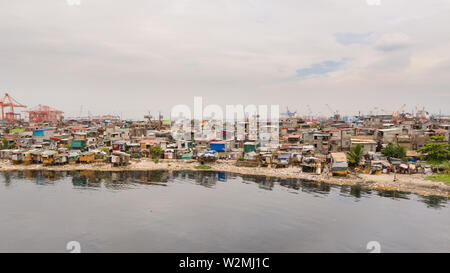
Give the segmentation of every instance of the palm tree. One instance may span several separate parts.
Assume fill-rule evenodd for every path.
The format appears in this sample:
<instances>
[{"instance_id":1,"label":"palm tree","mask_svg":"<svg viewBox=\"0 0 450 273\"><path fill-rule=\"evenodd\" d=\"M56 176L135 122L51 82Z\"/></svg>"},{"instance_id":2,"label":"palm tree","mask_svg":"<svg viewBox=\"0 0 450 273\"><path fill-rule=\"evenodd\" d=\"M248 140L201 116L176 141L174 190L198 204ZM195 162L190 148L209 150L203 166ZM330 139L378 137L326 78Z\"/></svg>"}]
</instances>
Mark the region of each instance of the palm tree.
<instances>
[{"instance_id":1,"label":"palm tree","mask_svg":"<svg viewBox=\"0 0 450 273\"><path fill-rule=\"evenodd\" d=\"M361 158L363 157L363 149L362 145L358 144L356 145L351 147L350 150L347 155L347 158L349 162L349 165L354 166L359 166Z\"/></svg>"}]
</instances>

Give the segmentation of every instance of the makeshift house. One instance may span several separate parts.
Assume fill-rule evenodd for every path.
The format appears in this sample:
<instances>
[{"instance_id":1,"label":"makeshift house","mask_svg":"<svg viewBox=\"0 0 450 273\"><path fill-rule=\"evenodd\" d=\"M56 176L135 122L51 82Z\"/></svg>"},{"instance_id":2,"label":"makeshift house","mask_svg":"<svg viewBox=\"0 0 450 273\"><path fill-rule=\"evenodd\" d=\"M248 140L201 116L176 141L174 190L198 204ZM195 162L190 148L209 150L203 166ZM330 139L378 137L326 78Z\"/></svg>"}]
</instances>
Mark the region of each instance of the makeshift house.
<instances>
[{"instance_id":1,"label":"makeshift house","mask_svg":"<svg viewBox=\"0 0 450 273\"><path fill-rule=\"evenodd\" d=\"M382 129L378 130L377 138L385 143L391 143L395 142L397 136L402 135L403 130L399 127L394 127L396 128L390 128Z\"/></svg>"},{"instance_id":2,"label":"makeshift house","mask_svg":"<svg viewBox=\"0 0 450 273\"><path fill-rule=\"evenodd\" d=\"M343 176L347 175L348 170L348 166L346 154L342 152L339 152L335 153L331 153L332 162L331 169L333 175L336 175Z\"/></svg>"},{"instance_id":3,"label":"makeshift house","mask_svg":"<svg viewBox=\"0 0 450 273\"><path fill-rule=\"evenodd\" d=\"M33 139L37 142L42 142L45 140L49 140L54 135L55 129L51 128L42 128L33 131Z\"/></svg>"},{"instance_id":4,"label":"makeshift house","mask_svg":"<svg viewBox=\"0 0 450 273\"><path fill-rule=\"evenodd\" d=\"M95 153L93 152L84 152L80 154L79 157L78 161L81 163L90 164L88 163L93 163L95 160Z\"/></svg>"},{"instance_id":5,"label":"makeshift house","mask_svg":"<svg viewBox=\"0 0 450 273\"><path fill-rule=\"evenodd\" d=\"M244 154L244 157L237 160L236 165L240 167L255 167L259 166L260 162L259 161L259 157L257 153L253 151L251 151L249 152Z\"/></svg>"},{"instance_id":6,"label":"makeshift house","mask_svg":"<svg viewBox=\"0 0 450 273\"><path fill-rule=\"evenodd\" d=\"M272 153L268 152L265 152L260 154L261 161L261 165L262 167L266 167L271 168L272 166L273 161L273 157Z\"/></svg>"},{"instance_id":7,"label":"makeshift house","mask_svg":"<svg viewBox=\"0 0 450 273\"><path fill-rule=\"evenodd\" d=\"M289 135L288 138L288 142L291 144L298 144L300 141L300 137L302 136L293 134L291 135Z\"/></svg>"},{"instance_id":8,"label":"makeshift house","mask_svg":"<svg viewBox=\"0 0 450 273\"><path fill-rule=\"evenodd\" d=\"M364 153L373 152L377 151L376 150L377 143L376 141L372 139L362 138L351 138L351 146L360 145L362 146Z\"/></svg>"},{"instance_id":9,"label":"makeshift house","mask_svg":"<svg viewBox=\"0 0 450 273\"><path fill-rule=\"evenodd\" d=\"M275 156L273 160L276 167L286 167L289 165L290 161L290 153L282 152L278 152L280 153L275 154Z\"/></svg>"},{"instance_id":10,"label":"makeshift house","mask_svg":"<svg viewBox=\"0 0 450 273\"><path fill-rule=\"evenodd\" d=\"M321 161L319 158L311 156L306 156L308 157L303 157L302 162L300 165L302 167L302 171L304 172L308 172L317 174L321 174L322 166Z\"/></svg>"},{"instance_id":11,"label":"makeshift house","mask_svg":"<svg viewBox=\"0 0 450 273\"><path fill-rule=\"evenodd\" d=\"M20 164L22 161L22 156L23 154L21 150L13 150L11 156L11 162L14 164Z\"/></svg>"},{"instance_id":12,"label":"makeshift house","mask_svg":"<svg viewBox=\"0 0 450 273\"><path fill-rule=\"evenodd\" d=\"M176 155L175 150L173 149L168 149L164 151L164 159L174 159Z\"/></svg>"},{"instance_id":13,"label":"makeshift house","mask_svg":"<svg viewBox=\"0 0 450 273\"><path fill-rule=\"evenodd\" d=\"M218 153L214 151L208 151L200 153L197 155L197 159L202 165L209 162L215 162L218 158Z\"/></svg>"},{"instance_id":14,"label":"makeshift house","mask_svg":"<svg viewBox=\"0 0 450 273\"><path fill-rule=\"evenodd\" d=\"M313 145L305 145L303 146L302 147L302 155L313 155L315 151L315 149Z\"/></svg>"},{"instance_id":15,"label":"makeshift house","mask_svg":"<svg viewBox=\"0 0 450 273\"><path fill-rule=\"evenodd\" d=\"M6 149L5 150L1 150L0 153L0 155L1 159L6 160L10 160L12 155L12 150Z\"/></svg>"},{"instance_id":16,"label":"makeshift house","mask_svg":"<svg viewBox=\"0 0 450 273\"><path fill-rule=\"evenodd\" d=\"M126 146L126 151L128 151L132 153L138 153L140 150L140 145L141 147L140 143L127 143Z\"/></svg>"},{"instance_id":17,"label":"makeshift house","mask_svg":"<svg viewBox=\"0 0 450 273\"><path fill-rule=\"evenodd\" d=\"M244 154L245 153L252 152L250 151L256 152L256 148L257 148L256 142L245 142L243 145Z\"/></svg>"},{"instance_id":18,"label":"makeshift house","mask_svg":"<svg viewBox=\"0 0 450 273\"><path fill-rule=\"evenodd\" d=\"M66 153L59 153L55 156L55 160L54 164L61 165L68 163L68 154Z\"/></svg>"},{"instance_id":19,"label":"makeshift house","mask_svg":"<svg viewBox=\"0 0 450 273\"><path fill-rule=\"evenodd\" d=\"M72 140L71 147L71 149L78 150L83 150L86 146L86 141L84 140Z\"/></svg>"},{"instance_id":20,"label":"makeshift house","mask_svg":"<svg viewBox=\"0 0 450 273\"><path fill-rule=\"evenodd\" d=\"M58 152L51 150L47 150L42 153L42 161L43 165L51 165L55 164L55 159Z\"/></svg>"},{"instance_id":21,"label":"makeshift house","mask_svg":"<svg viewBox=\"0 0 450 273\"><path fill-rule=\"evenodd\" d=\"M34 164L37 164L42 163L42 152L43 154L42 150L34 149L30 151L31 156L32 160L31 162Z\"/></svg>"},{"instance_id":22,"label":"makeshift house","mask_svg":"<svg viewBox=\"0 0 450 273\"><path fill-rule=\"evenodd\" d=\"M144 150L146 150L151 151L151 150L156 143L157 142L153 139L148 139L140 141L140 147L141 151Z\"/></svg>"},{"instance_id":23,"label":"makeshift house","mask_svg":"<svg viewBox=\"0 0 450 273\"><path fill-rule=\"evenodd\" d=\"M21 163L22 161L22 163L27 165L32 163L32 156L30 152L31 151L26 151L22 152Z\"/></svg>"},{"instance_id":24,"label":"makeshift house","mask_svg":"<svg viewBox=\"0 0 450 273\"><path fill-rule=\"evenodd\" d=\"M126 149L126 142L124 141L117 141L112 143L112 147L113 151L125 151Z\"/></svg>"},{"instance_id":25,"label":"makeshift house","mask_svg":"<svg viewBox=\"0 0 450 273\"><path fill-rule=\"evenodd\" d=\"M80 154L79 152L72 152L68 154L68 163L71 164L76 164L78 162Z\"/></svg>"},{"instance_id":26,"label":"makeshift house","mask_svg":"<svg viewBox=\"0 0 450 273\"><path fill-rule=\"evenodd\" d=\"M227 144L225 141L215 141L210 143L210 150L218 153L218 157L221 158L225 157L225 153L228 149Z\"/></svg>"},{"instance_id":27,"label":"makeshift house","mask_svg":"<svg viewBox=\"0 0 450 273\"><path fill-rule=\"evenodd\" d=\"M115 167L128 165L127 164L130 162L130 155L126 153L118 151L114 151L111 156L111 162Z\"/></svg>"}]
</instances>

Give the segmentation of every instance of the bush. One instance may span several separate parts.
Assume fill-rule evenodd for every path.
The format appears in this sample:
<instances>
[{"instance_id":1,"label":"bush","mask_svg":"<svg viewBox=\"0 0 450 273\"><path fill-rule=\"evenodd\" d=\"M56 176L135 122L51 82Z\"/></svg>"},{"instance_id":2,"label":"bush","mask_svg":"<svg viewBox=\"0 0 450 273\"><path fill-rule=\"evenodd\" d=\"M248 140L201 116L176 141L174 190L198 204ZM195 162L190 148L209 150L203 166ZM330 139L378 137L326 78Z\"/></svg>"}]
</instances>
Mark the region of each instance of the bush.
<instances>
[{"instance_id":1,"label":"bush","mask_svg":"<svg viewBox=\"0 0 450 273\"><path fill-rule=\"evenodd\" d=\"M406 151L405 147L401 146L397 144L391 144L388 144L385 149L382 150L382 154L389 158L398 158L403 160L406 159Z\"/></svg>"},{"instance_id":2,"label":"bush","mask_svg":"<svg viewBox=\"0 0 450 273\"><path fill-rule=\"evenodd\" d=\"M194 167L196 168L194 169L203 170L208 170L212 168L211 166L207 165L199 165Z\"/></svg>"},{"instance_id":3,"label":"bush","mask_svg":"<svg viewBox=\"0 0 450 273\"><path fill-rule=\"evenodd\" d=\"M159 146L155 146L152 150L151 155L152 153L152 158L155 163L158 163L159 162L159 158L160 158L163 152L162 148Z\"/></svg>"},{"instance_id":4,"label":"bush","mask_svg":"<svg viewBox=\"0 0 450 273\"><path fill-rule=\"evenodd\" d=\"M432 162L436 164L439 164L445 162L450 159L450 146L447 142L443 142L443 136L433 136L429 138L434 141L433 143L425 144L423 148L418 149L418 152L422 154L423 159L427 161Z\"/></svg>"}]
</instances>

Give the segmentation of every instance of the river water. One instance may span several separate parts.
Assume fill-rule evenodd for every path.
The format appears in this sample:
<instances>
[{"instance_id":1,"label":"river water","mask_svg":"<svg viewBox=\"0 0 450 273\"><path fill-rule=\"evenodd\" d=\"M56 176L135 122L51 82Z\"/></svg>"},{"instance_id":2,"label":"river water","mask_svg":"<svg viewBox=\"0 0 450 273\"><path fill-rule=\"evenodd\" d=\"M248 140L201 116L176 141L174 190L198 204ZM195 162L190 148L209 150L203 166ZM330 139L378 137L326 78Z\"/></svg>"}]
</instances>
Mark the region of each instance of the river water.
<instances>
[{"instance_id":1,"label":"river water","mask_svg":"<svg viewBox=\"0 0 450 273\"><path fill-rule=\"evenodd\" d=\"M448 198L432 196L427 197L401 192L368 190L360 187L337 186L292 179L281 179L210 172L177 172L155 171L117 172L61 172L28 171L0 173L0 252L68 252L65 245L72 240L80 243L82 252L370 252L366 248L368 242L377 241L381 247L381 252L450 252L450 206Z\"/></svg>"}]
</instances>

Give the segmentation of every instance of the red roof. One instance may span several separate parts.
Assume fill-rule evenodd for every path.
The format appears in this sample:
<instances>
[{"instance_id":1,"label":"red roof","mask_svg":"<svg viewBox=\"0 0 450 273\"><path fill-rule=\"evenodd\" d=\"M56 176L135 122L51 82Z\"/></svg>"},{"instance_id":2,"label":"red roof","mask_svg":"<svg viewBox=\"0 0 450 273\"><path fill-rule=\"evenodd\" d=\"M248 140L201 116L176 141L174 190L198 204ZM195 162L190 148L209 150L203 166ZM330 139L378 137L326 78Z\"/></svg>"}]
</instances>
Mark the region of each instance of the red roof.
<instances>
[{"instance_id":1,"label":"red roof","mask_svg":"<svg viewBox=\"0 0 450 273\"><path fill-rule=\"evenodd\" d=\"M145 140L141 140L140 143L143 144L154 144L156 141L152 139L147 139Z\"/></svg>"}]
</instances>

